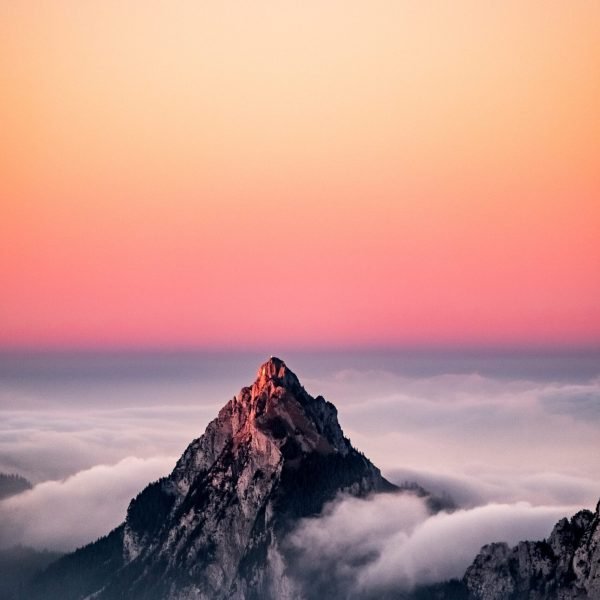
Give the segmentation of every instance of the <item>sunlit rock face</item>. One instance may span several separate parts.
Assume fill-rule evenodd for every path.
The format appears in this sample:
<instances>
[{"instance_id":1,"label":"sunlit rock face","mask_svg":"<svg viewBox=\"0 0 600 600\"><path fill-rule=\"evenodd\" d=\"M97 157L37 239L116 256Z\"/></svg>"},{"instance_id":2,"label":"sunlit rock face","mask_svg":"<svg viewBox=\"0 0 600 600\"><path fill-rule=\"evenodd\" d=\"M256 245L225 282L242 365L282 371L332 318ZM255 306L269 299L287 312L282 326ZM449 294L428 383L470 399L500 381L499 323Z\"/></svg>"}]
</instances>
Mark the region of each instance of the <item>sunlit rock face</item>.
<instances>
[{"instance_id":1,"label":"sunlit rock face","mask_svg":"<svg viewBox=\"0 0 600 600\"><path fill-rule=\"evenodd\" d=\"M190 444L169 476L150 485L131 502L125 523L106 538L64 558L45 574L38 584L39 597L81 598L92 595L99 599L123 598L268 599L302 598L300 586L288 573L282 540L300 518L319 513L325 503L341 492L357 496L395 489L366 458L352 447L340 428L335 407L321 397L311 397L282 360L273 357L259 368L256 380L225 405L200 438ZM98 563L112 565L98 571ZM80 583L73 585L68 572Z\"/></svg>"},{"instance_id":2,"label":"sunlit rock face","mask_svg":"<svg viewBox=\"0 0 600 600\"><path fill-rule=\"evenodd\" d=\"M563 519L556 524L548 540L537 542L522 542L512 549L502 542L485 546L465 574L464 581L472 600L595 600L600 598L600 502L595 513L585 510L578 513L570 520Z\"/></svg>"}]
</instances>

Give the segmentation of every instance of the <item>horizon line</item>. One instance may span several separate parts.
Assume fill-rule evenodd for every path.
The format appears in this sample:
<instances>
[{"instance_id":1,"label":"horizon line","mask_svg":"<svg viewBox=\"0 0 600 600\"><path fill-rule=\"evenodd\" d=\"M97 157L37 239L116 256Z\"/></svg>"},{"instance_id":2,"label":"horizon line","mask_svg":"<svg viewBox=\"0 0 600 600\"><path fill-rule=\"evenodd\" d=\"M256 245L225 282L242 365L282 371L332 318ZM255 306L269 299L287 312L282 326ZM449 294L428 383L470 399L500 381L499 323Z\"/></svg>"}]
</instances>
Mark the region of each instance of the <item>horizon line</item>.
<instances>
[{"instance_id":1,"label":"horizon line","mask_svg":"<svg viewBox=\"0 0 600 600\"><path fill-rule=\"evenodd\" d=\"M286 354L357 354L361 353L370 354L436 354L531 355L543 356L600 354L600 342L595 344L406 344L324 345L311 346L307 345L287 346L263 345L252 346L248 345L235 347L223 345L208 346L196 345L48 345L34 346L30 345L0 346L0 356L71 355L168 355L204 354L222 355L226 354L237 355L264 354L268 356L280 356Z\"/></svg>"}]
</instances>

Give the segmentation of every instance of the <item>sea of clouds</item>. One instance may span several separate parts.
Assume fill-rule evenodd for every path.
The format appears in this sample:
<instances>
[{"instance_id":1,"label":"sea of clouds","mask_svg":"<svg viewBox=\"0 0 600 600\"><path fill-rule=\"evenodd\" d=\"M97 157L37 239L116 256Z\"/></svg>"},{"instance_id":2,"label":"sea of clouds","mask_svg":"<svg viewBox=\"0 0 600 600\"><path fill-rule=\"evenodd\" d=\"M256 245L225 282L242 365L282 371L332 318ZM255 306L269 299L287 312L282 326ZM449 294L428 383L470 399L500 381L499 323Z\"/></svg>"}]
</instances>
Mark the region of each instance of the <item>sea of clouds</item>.
<instances>
[{"instance_id":1,"label":"sea of clouds","mask_svg":"<svg viewBox=\"0 0 600 600\"><path fill-rule=\"evenodd\" d=\"M345 433L393 482L415 481L435 493L449 493L461 509L451 513L428 514L422 500L409 496L386 495L364 500L341 498L330 504L320 518L303 521L290 538L289 544L304 572L318 571L324 564L358 589L433 582L462 574L484 542L546 538L558 518L595 505L600 495L600 378L597 373L527 375L435 365L436 372L403 369L401 365L355 364L351 367L312 368L306 359L298 369L289 361L310 394L321 394L336 404ZM0 546L21 544L67 552L109 532L123 520L129 502L147 483L169 473L188 442L199 436L223 403L253 378L256 365L250 368L241 360L232 376L225 367L216 375L197 377L188 370L147 374L145 368L115 377L105 366L99 376L74 377L65 367L58 375L0 378L0 472L19 472L35 484L32 490L0 502Z\"/></svg>"}]
</instances>

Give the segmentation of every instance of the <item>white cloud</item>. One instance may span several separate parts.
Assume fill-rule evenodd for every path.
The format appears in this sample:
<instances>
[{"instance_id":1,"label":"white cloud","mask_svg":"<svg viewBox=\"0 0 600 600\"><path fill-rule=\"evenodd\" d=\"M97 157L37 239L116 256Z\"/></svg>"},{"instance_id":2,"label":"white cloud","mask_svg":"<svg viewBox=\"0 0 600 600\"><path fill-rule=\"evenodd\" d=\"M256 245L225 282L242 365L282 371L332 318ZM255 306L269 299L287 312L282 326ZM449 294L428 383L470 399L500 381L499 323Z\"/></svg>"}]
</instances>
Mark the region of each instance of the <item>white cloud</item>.
<instances>
[{"instance_id":1,"label":"white cloud","mask_svg":"<svg viewBox=\"0 0 600 600\"><path fill-rule=\"evenodd\" d=\"M534 507L526 503L508 504L492 504L449 514L443 513L430 517L417 525L412 532L398 532L387 538L380 550L379 558L360 573L359 586L370 588L388 585L430 583L461 576L484 544L494 541L503 541L513 545L522 540L535 540L547 537L558 520L575 512L575 507Z\"/></svg>"},{"instance_id":2,"label":"white cloud","mask_svg":"<svg viewBox=\"0 0 600 600\"><path fill-rule=\"evenodd\" d=\"M470 509L430 516L421 500L410 495L398 494L384 494L365 499L341 498L331 504L320 518L305 519L290 536L288 542L296 557L297 573L303 573L307 585L313 585L319 572L325 572L330 580L327 584L352 596L352 591L371 592L387 588L410 588L417 584L425 584L461 576L484 544L494 541L504 541L512 545L523 539L541 539L547 537L556 521L575 512L576 507L534 506L526 503L506 504L491 504Z\"/></svg>"},{"instance_id":3,"label":"white cloud","mask_svg":"<svg viewBox=\"0 0 600 600\"><path fill-rule=\"evenodd\" d=\"M448 493L461 508L469 508L493 502L514 503L525 499L536 504L559 505L569 505L585 507L594 507L600 495L600 482L589 477L572 475L551 471L522 473L516 473L491 467L472 474L398 468L384 474L394 483L401 484L407 481L418 483L431 492L438 494Z\"/></svg>"},{"instance_id":4,"label":"white cloud","mask_svg":"<svg viewBox=\"0 0 600 600\"><path fill-rule=\"evenodd\" d=\"M5 546L20 544L60 551L68 551L85 544L107 533L124 520L129 501L150 482L169 473L175 464L175 459L171 457L154 458L145 460L130 456L114 465L98 465L60 481L47 481L36 485L30 490L0 502L0 545Z\"/></svg>"},{"instance_id":5,"label":"white cloud","mask_svg":"<svg viewBox=\"0 0 600 600\"><path fill-rule=\"evenodd\" d=\"M129 456L148 458L165 455L179 456L191 440L201 435L208 421L218 413L218 408L212 405L188 406L167 406L161 407L152 406L102 409L96 407L52 408L34 410L4 410L0 422L0 472L16 472L28 478L35 483L50 479L61 479L98 464L113 464Z\"/></svg>"},{"instance_id":6,"label":"white cloud","mask_svg":"<svg viewBox=\"0 0 600 600\"><path fill-rule=\"evenodd\" d=\"M355 445L384 470L406 469L416 471L434 471L484 480L490 473L496 482L505 477L508 486L515 478L522 479L541 473L555 473L569 480L600 481L600 464L596 459L600 446L600 380L596 378L576 383L487 378L477 375L445 375L423 378L408 378L390 373L374 376L354 372L339 379L331 378L322 382L327 398L337 405L343 427ZM535 487L523 485L520 499L539 503Z\"/></svg>"}]
</instances>

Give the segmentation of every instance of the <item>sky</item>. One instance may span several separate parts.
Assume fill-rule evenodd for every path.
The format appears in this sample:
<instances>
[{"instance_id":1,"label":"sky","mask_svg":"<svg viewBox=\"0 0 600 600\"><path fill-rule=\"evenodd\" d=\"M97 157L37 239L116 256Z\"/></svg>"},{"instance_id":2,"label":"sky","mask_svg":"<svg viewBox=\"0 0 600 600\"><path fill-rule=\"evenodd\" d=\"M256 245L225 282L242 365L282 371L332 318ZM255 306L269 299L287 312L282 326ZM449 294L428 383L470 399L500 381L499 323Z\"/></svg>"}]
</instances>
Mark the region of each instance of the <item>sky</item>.
<instances>
[{"instance_id":1,"label":"sky","mask_svg":"<svg viewBox=\"0 0 600 600\"><path fill-rule=\"evenodd\" d=\"M212 348L426 346L599 347L600 330L600 5L596 2L411 2L405 1L251 2L83 2L0 2L0 282L0 348Z\"/></svg>"}]
</instances>

